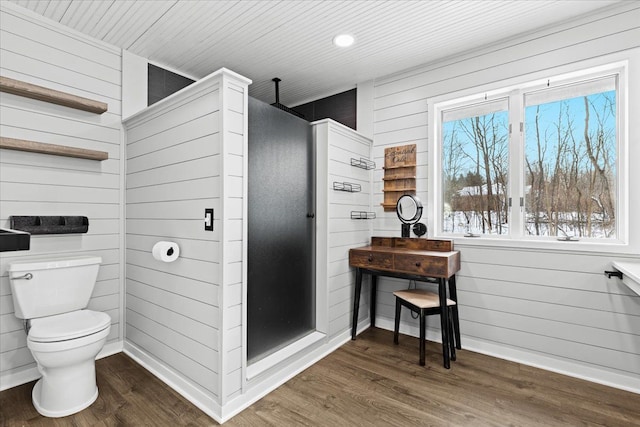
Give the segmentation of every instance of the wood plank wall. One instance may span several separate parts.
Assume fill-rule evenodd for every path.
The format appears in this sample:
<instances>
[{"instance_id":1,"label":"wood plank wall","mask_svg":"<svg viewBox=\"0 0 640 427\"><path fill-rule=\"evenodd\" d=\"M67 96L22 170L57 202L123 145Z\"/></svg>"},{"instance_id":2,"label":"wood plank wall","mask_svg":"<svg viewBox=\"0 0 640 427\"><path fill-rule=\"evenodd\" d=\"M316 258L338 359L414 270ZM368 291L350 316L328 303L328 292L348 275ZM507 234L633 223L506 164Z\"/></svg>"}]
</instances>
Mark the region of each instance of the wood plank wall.
<instances>
[{"instance_id":1,"label":"wood plank wall","mask_svg":"<svg viewBox=\"0 0 640 427\"><path fill-rule=\"evenodd\" d=\"M246 222L244 212L247 180L248 118L247 113L248 92L247 81L237 75L225 76L223 80L221 109L223 114L221 131L222 139L222 208L218 224L222 231L220 264L222 269L221 316L221 357L220 370L222 374L220 385L222 396L220 403L223 407L230 401L241 394L245 379L242 362L247 350L243 346L243 270L246 266L243 249L246 242Z\"/></svg>"},{"instance_id":2,"label":"wood plank wall","mask_svg":"<svg viewBox=\"0 0 640 427\"><path fill-rule=\"evenodd\" d=\"M369 244L373 220L352 220L350 216L351 211L371 211L371 200L373 192L371 183L373 171L355 167L350 164L351 158L363 158L370 159L372 141L349 128L332 120L322 120L322 125L326 126L328 147L320 148L327 150L328 168L327 178L328 204L327 227L328 232L327 245L328 256L327 263L328 315L328 335L333 338L351 329L355 276L348 263L348 253L350 248ZM361 185L361 191L353 193L333 190L333 182L347 182ZM360 321L364 322L368 318L369 298L368 286L364 286L361 302Z\"/></svg>"},{"instance_id":3,"label":"wood plank wall","mask_svg":"<svg viewBox=\"0 0 640 427\"><path fill-rule=\"evenodd\" d=\"M628 250L594 253L587 253L562 247L552 251L475 246L456 241L456 249L461 250L462 268L458 277L458 288L463 346L559 371L638 391L640 382L640 299L619 282L604 278L603 272L614 258L639 258ZM613 54L630 58L630 117L636 117L640 103L638 86L640 33L640 9L637 4L627 4L601 15L590 17L477 52L375 81L374 112L374 157L378 165L374 177L374 207L382 201L382 162L385 147L413 143L418 143L418 197L428 200L427 184L428 152L431 144L428 134L427 100L432 97L501 81L538 71ZM383 279L380 286L378 323L392 329L394 312L392 291L407 286L405 281ZM398 236L400 225L394 213L383 213L380 207L373 235ZM635 143L639 134L637 124L631 123L630 165L640 162L640 151ZM640 236L636 211L632 210L630 229L633 242L638 248ZM406 315L403 319L403 329L417 335L417 323ZM639 192L632 186L629 201L632 209L640 209ZM640 175L632 169L630 182L638 182ZM439 336L436 318L431 335L434 339Z\"/></svg>"},{"instance_id":4,"label":"wood plank wall","mask_svg":"<svg viewBox=\"0 0 640 427\"><path fill-rule=\"evenodd\" d=\"M122 281L120 264L121 218L121 57L120 50L81 35L60 25L45 20L21 8L3 1L0 10L0 75L108 103L108 112L99 115L5 93L0 93L0 134L4 137L29 140L108 152L108 160L98 161L0 149L0 227L8 227L10 215L81 215L90 218L88 234L52 235L32 236L30 251L0 253L0 388L7 388L38 376L33 359L27 347L22 322L15 317L6 265L15 260L40 257L87 255L101 256L103 260L89 308L105 312L113 318L106 348L120 347L123 339L121 304Z\"/></svg>"},{"instance_id":5,"label":"wood plank wall","mask_svg":"<svg viewBox=\"0 0 640 427\"><path fill-rule=\"evenodd\" d=\"M248 80L227 70L221 70L191 85L179 95L165 99L126 120L127 140L126 340L125 348L148 368L155 369L164 380L174 384L217 418L225 402L241 393L243 378L242 366L243 194L244 157L246 142L246 105ZM180 256L175 262L164 263L152 258L152 246L159 241L174 241L180 246ZM214 208L214 231L204 230L205 208Z\"/></svg>"},{"instance_id":6,"label":"wood plank wall","mask_svg":"<svg viewBox=\"0 0 640 427\"><path fill-rule=\"evenodd\" d=\"M218 399L220 318L219 289L221 282L221 225L218 220L221 206L221 146L220 137L219 84L215 82L199 86L178 100L166 99L127 120L127 126L126 253L126 332L127 342L184 377L205 395ZM180 257L172 263L163 263L153 258L151 251L157 241L175 241L180 247ZM204 230L204 208L215 208L214 232Z\"/></svg>"}]
</instances>

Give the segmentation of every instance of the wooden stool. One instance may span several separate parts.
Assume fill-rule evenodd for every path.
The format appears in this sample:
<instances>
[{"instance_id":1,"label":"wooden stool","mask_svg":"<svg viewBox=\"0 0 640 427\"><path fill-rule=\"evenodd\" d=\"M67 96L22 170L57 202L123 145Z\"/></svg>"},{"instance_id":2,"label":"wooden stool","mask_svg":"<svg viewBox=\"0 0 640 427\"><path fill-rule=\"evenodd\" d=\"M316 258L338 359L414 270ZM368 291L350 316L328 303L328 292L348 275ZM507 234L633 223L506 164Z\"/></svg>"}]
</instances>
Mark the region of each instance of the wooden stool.
<instances>
[{"instance_id":1,"label":"wooden stool","mask_svg":"<svg viewBox=\"0 0 640 427\"><path fill-rule=\"evenodd\" d=\"M425 357L426 315L441 314L441 309L438 294L424 290L412 289L410 290L403 290L394 292L396 299L395 326L394 331L394 343L398 344L400 318L402 305L419 314L420 334L420 353L419 364L425 366ZM456 302L447 298L447 308L449 321L447 327L442 328L442 339L444 366L449 369L449 361L445 349L448 345L451 360L456 361L454 332L457 336L457 331L454 331L454 315L452 309L456 306Z\"/></svg>"}]
</instances>

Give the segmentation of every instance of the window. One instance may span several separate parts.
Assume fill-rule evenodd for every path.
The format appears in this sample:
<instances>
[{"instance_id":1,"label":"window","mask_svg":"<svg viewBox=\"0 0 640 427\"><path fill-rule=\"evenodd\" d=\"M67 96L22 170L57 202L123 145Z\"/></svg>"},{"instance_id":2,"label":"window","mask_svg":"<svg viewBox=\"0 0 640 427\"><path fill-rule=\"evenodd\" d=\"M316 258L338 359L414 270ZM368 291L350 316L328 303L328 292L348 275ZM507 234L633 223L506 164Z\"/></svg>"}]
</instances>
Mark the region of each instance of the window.
<instances>
[{"instance_id":1,"label":"window","mask_svg":"<svg viewBox=\"0 0 640 427\"><path fill-rule=\"evenodd\" d=\"M623 151L620 128L623 115L621 97L622 67L616 66L523 84L466 97L433 103L436 146L435 165L435 225L437 234L547 240L623 241L624 200L621 179Z\"/></svg>"},{"instance_id":2,"label":"window","mask_svg":"<svg viewBox=\"0 0 640 427\"><path fill-rule=\"evenodd\" d=\"M506 98L491 102L485 102L454 109L443 111L442 120L443 232L459 232L489 234L506 234L508 229L507 203L509 128L508 100Z\"/></svg>"},{"instance_id":3,"label":"window","mask_svg":"<svg viewBox=\"0 0 640 427\"><path fill-rule=\"evenodd\" d=\"M552 236L580 238L585 237L605 238L616 237L617 186L616 181L617 141L616 101L617 75L543 91L524 93L525 207L525 231L527 235Z\"/></svg>"}]
</instances>

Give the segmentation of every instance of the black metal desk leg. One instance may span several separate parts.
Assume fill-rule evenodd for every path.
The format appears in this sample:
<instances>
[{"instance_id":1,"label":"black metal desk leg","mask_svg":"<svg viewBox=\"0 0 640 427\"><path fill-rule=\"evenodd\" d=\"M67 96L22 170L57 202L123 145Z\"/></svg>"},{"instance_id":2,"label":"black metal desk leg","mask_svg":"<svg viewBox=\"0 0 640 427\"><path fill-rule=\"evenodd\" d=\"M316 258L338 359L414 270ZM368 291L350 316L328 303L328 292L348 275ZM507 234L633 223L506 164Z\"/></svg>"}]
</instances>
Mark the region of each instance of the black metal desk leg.
<instances>
[{"instance_id":1,"label":"black metal desk leg","mask_svg":"<svg viewBox=\"0 0 640 427\"><path fill-rule=\"evenodd\" d=\"M399 344L399 328L400 320L401 308L401 304L400 300L397 296L395 299L396 299L395 306L396 306L395 311L394 334L394 344Z\"/></svg>"},{"instance_id":2,"label":"black metal desk leg","mask_svg":"<svg viewBox=\"0 0 640 427\"><path fill-rule=\"evenodd\" d=\"M370 299L371 305L370 309L371 327L375 327L376 310L377 296L376 298L377 292L377 275L371 275L371 295Z\"/></svg>"},{"instance_id":3,"label":"black metal desk leg","mask_svg":"<svg viewBox=\"0 0 640 427\"><path fill-rule=\"evenodd\" d=\"M457 296L456 279L454 274L449 279L449 294L451 299L456 302L456 305L452 307L453 326L455 338L455 346L457 349L461 349L461 345L460 330L458 308L457 302L458 302Z\"/></svg>"},{"instance_id":4,"label":"black metal desk leg","mask_svg":"<svg viewBox=\"0 0 640 427\"><path fill-rule=\"evenodd\" d=\"M449 341L451 338L448 333L449 325L449 320L447 304L446 279L442 278L438 278L439 288L440 312L442 333L443 341L442 345L443 351L443 359L445 369L450 369Z\"/></svg>"},{"instance_id":5,"label":"black metal desk leg","mask_svg":"<svg viewBox=\"0 0 640 427\"><path fill-rule=\"evenodd\" d=\"M356 334L358 321L358 317L360 298L362 283L362 273L360 268L356 268L356 277L354 297L353 313L352 328L352 340L356 340Z\"/></svg>"}]
</instances>

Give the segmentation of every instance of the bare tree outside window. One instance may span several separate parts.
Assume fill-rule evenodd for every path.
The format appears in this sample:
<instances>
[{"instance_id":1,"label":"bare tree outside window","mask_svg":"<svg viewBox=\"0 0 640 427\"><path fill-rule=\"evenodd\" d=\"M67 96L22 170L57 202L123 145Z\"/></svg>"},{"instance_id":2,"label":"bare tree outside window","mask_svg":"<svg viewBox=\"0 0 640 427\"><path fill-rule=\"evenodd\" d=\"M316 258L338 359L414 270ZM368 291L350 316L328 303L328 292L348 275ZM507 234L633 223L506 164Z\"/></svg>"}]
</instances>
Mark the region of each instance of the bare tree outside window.
<instances>
[{"instance_id":1,"label":"bare tree outside window","mask_svg":"<svg viewBox=\"0 0 640 427\"><path fill-rule=\"evenodd\" d=\"M589 79L577 80L555 85L539 85L527 90L509 90L509 95L495 99L456 104L441 112L442 232L470 235L494 235L535 236L568 240L591 239L617 239L618 173L617 97L618 74L610 74ZM511 143L516 149L512 155L522 158L515 164L509 164ZM517 230L510 230L512 221L520 225ZM512 111L510 105L522 106ZM509 119L516 123L509 128ZM519 193L510 196L509 190Z\"/></svg>"},{"instance_id":2,"label":"bare tree outside window","mask_svg":"<svg viewBox=\"0 0 640 427\"><path fill-rule=\"evenodd\" d=\"M473 234L506 234L508 230L507 182L508 178L508 111L498 111L487 114L443 122L443 143L442 147L444 220L443 232L463 232Z\"/></svg>"},{"instance_id":3,"label":"bare tree outside window","mask_svg":"<svg viewBox=\"0 0 640 427\"><path fill-rule=\"evenodd\" d=\"M528 105L525 110L525 180L526 184L525 199L525 231L527 235L570 237L616 238L616 95L615 91L607 91L535 105Z\"/></svg>"},{"instance_id":4,"label":"bare tree outside window","mask_svg":"<svg viewBox=\"0 0 640 427\"><path fill-rule=\"evenodd\" d=\"M439 158L433 175L434 189L440 192L434 199L441 216L435 220L439 232L469 237L484 236L546 241L598 241L621 242L626 238L625 219L628 214L625 206L626 183L620 180L625 176L624 133L618 129L627 123L624 99L627 77L626 69L618 63L592 69L578 70L570 73L483 92L481 87L474 95L438 100L429 105L435 123L433 136L437 138Z\"/></svg>"}]
</instances>

